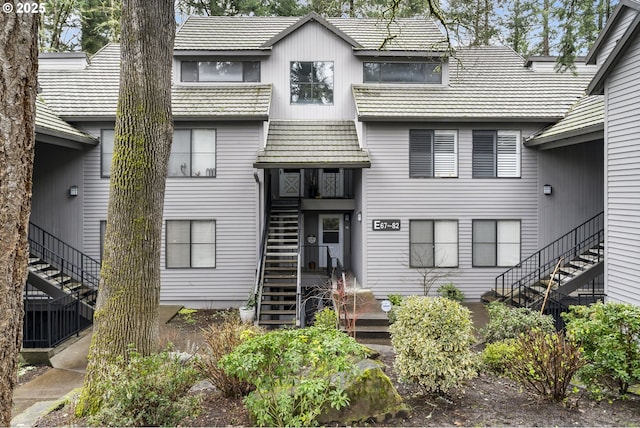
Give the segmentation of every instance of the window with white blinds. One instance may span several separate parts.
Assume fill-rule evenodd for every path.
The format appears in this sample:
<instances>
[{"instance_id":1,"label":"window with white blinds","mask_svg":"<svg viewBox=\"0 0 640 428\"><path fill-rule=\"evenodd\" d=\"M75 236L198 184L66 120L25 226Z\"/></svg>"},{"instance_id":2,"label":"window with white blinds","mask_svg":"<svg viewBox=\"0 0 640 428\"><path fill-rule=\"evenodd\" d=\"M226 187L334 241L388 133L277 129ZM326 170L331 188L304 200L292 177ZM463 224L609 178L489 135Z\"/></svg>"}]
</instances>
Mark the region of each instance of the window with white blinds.
<instances>
[{"instance_id":1,"label":"window with white blinds","mask_svg":"<svg viewBox=\"0 0 640 428\"><path fill-rule=\"evenodd\" d=\"M410 220L410 267L458 267L458 222L455 220Z\"/></svg>"},{"instance_id":2,"label":"window with white blinds","mask_svg":"<svg viewBox=\"0 0 640 428\"><path fill-rule=\"evenodd\" d=\"M458 173L457 156L457 131L453 130L440 130L412 129L409 133L409 163L410 177L415 178L448 177L457 177Z\"/></svg>"},{"instance_id":3,"label":"window with white blinds","mask_svg":"<svg viewBox=\"0 0 640 428\"><path fill-rule=\"evenodd\" d=\"M507 131L503 130L495 131L477 130L473 132L473 178L497 178L520 177L520 131Z\"/></svg>"}]
</instances>

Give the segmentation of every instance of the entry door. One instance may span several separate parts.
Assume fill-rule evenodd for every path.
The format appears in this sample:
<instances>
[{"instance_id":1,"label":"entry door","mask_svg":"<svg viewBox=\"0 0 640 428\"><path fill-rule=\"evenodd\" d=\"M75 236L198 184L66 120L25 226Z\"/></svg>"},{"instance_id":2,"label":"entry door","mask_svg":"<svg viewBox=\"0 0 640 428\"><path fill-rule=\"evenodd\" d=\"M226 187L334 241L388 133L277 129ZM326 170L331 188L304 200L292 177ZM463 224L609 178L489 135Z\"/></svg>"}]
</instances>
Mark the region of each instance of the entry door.
<instances>
[{"instance_id":1,"label":"entry door","mask_svg":"<svg viewBox=\"0 0 640 428\"><path fill-rule=\"evenodd\" d=\"M321 246L319 257L319 267L326 267L331 262L327 260L326 252L323 246L328 246L333 258L339 258L344 264L343 253L343 236L344 232L343 227L343 214L319 214L319 241L318 245Z\"/></svg>"},{"instance_id":2,"label":"entry door","mask_svg":"<svg viewBox=\"0 0 640 428\"><path fill-rule=\"evenodd\" d=\"M300 191L301 171L298 169L279 169L279 197L300 197Z\"/></svg>"}]
</instances>

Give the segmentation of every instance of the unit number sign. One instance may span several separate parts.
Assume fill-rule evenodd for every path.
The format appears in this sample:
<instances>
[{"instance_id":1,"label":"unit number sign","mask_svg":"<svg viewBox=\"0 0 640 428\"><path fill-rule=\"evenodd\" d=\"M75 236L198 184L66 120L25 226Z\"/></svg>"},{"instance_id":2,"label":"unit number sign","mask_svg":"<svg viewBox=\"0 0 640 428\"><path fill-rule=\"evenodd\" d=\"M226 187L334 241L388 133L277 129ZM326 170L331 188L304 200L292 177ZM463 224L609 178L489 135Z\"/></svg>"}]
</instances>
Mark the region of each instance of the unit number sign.
<instances>
[{"instance_id":1,"label":"unit number sign","mask_svg":"<svg viewBox=\"0 0 640 428\"><path fill-rule=\"evenodd\" d=\"M400 231L401 227L401 220L391 220L385 219L387 220L372 220L372 227L374 231Z\"/></svg>"}]
</instances>

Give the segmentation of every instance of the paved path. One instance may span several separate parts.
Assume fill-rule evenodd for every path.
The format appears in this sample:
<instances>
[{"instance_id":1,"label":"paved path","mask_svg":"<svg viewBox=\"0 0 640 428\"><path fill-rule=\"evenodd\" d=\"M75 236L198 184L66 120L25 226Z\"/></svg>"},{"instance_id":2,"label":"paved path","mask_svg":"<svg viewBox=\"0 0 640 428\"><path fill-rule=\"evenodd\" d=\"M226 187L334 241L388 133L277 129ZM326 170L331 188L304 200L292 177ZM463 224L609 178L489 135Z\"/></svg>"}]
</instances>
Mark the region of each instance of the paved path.
<instances>
[{"instance_id":1,"label":"paved path","mask_svg":"<svg viewBox=\"0 0 640 428\"><path fill-rule=\"evenodd\" d=\"M38 418L44 415L60 402L62 398L74 390L82 386L87 365L87 357L91 340L91 328L81 333L80 337L50 358L52 368L42 375L19 387L14 391L11 426L32 426ZM161 306L159 313L160 323L167 323L183 306L172 306Z\"/></svg>"}]
</instances>

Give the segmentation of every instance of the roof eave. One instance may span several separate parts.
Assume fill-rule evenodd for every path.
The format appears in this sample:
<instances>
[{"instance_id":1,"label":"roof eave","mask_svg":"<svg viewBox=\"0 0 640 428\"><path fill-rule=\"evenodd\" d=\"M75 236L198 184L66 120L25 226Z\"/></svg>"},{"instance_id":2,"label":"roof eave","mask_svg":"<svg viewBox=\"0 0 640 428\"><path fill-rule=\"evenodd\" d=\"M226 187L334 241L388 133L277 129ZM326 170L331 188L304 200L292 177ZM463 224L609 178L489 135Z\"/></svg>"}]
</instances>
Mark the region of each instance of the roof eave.
<instances>
[{"instance_id":1,"label":"roof eave","mask_svg":"<svg viewBox=\"0 0 640 428\"><path fill-rule=\"evenodd\" d=\"M356 49L362 46L359 43L318 14L314 12L311 12L304 16L297 21L268 40L260 48L266 48L271 47L309 22L316 22L323 26Z\"/></svg>"},{"instance_id":2,"label":"roof eave","mask_svg":"<svg viewBox=\"0 0 640 428\"><path fill-rule=\"evenodd\" d=\"M607 21L604 29L600 33L593 45L587 54L585 60L585 64L592 65L596 63L597 52L599 51L602 44L616 24L617 18L621 12L625 7L631 8L640 12L640 3L632 0L621 0Z\"/></svg>"},{"instance_id":3,"label":"roof eave","mask_svg":"<svg viewBox=\"0 0 640 428\"><path fill-rule=\"evenodd\" d=\"M587 95L600 95L604 93L604 84L606 79L613 68L618 62L622 54L640 31L640 12L639 12L613 50L609 55L606 61L598 71L588 86L586 91Z\"/></svg>"},{"instance_id":4,"label":"roof eave","mask_svg":"<svg viewBox=\"0 0 640 428\"><path fill-rule=\"evenodd\" d=\"M351 162L333 162L329 161L307 162L264 162L256 161L253 165L254 168L261 169L284 168L292 168L296 169L301 168L320 168L324 167L337 168L371 168L371 161Z\"/></svg>"},{"instance_id":5,"label":"roof eave","mask_svg":"<svg viewBox=\"0 0 640 428\"><path fill-rule=\"evenodd\" d=\"M249 49L227 50L186 50L178 49L174 50L174 57L178 58L189 57L199 57L214 56L218 57L225 56L235 57L240 56L270 56L272 51L271 46L259 49Z\"/></svg>"},{"instance_id":6,"label":"roof eave","mask_svg":"<svg viewBox=\"0 0 640 428\"><path fill-rule=\"evenodd\" d=\"M51 130L38 125L35 128L36 134L36 141L42 142L75 149L80 149L86 146L98 146L98 139L88 135L84 136Z\"/></svg>"},{"instance_id":7,"label":"roof eave","mask_svg":"<svg viewBox=\"0 0 640 428\"><path fill-rule=\"evenodd\" d=\"M422 122L426 121L433 122L452 122L452 121L468 123L477 122L509 122L532 123L553 123L559 121L564 116L521 116L517 117L495 116L458 116L454 115L442 116L431 116L427 115L419 116L394 116L372 115L358 115L359 122Z\"/></svg>"},{"instance_id":8,"label":"roof eave","mask_svg":"<svg viewBox=\"0 0 640 428\"><path fill-rule=\"evenodd\" d=\"M575 130L570 131L544 137L535 137L529 140L525 141L524 146L531 148L538 148L542 150L578 144L591 141L599 140L604 138L604 123L603 122Z\"/></svg>"},{"instance_id":9,"label":"roof eave","mask_svg":"<svg viewBox=\"0 0 640 428\"><path fill-rule=\"evenodd\" d=\"M400 50L382 50L360 49L354 49L354 56L359 57L389 57L396 58L394 57L419 58L440 58L444 57L448 54L443 51L422 51Z\"/></svg>"}]
</instances>

